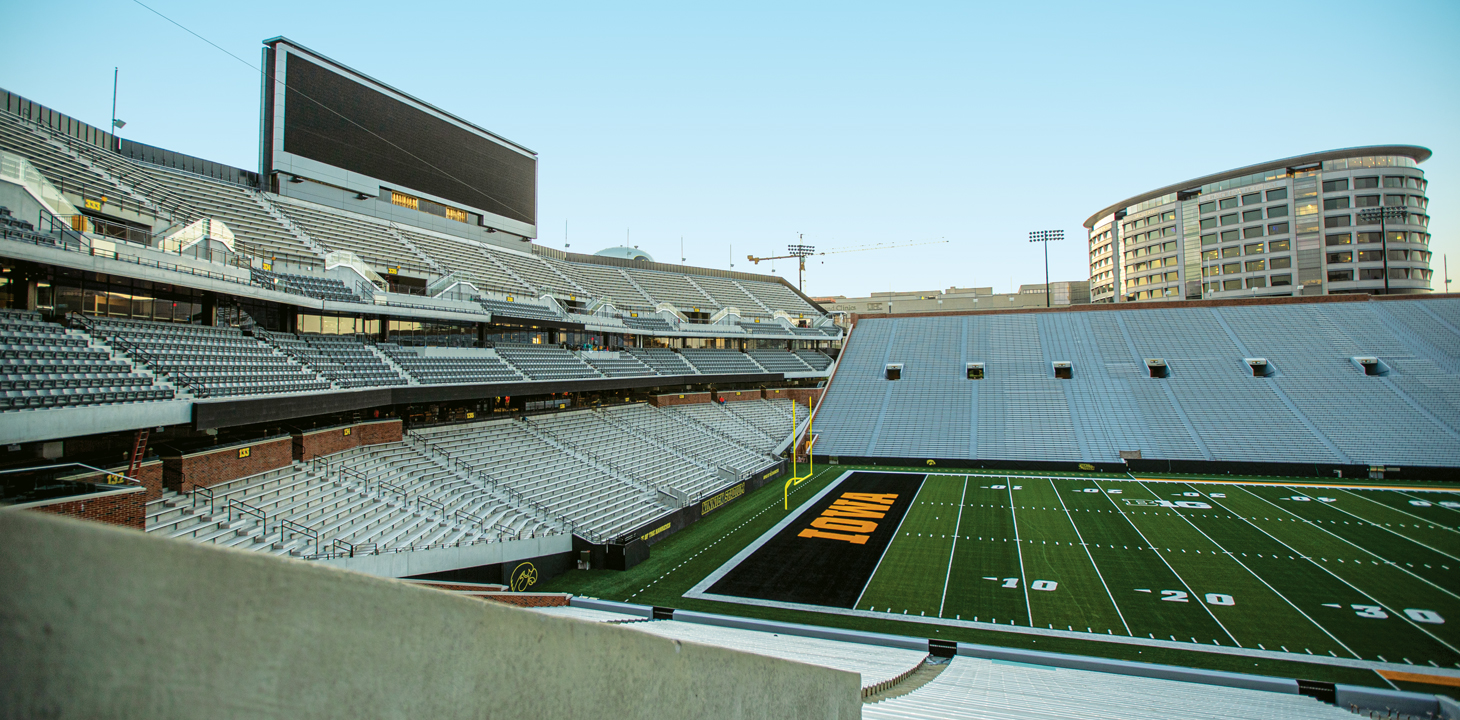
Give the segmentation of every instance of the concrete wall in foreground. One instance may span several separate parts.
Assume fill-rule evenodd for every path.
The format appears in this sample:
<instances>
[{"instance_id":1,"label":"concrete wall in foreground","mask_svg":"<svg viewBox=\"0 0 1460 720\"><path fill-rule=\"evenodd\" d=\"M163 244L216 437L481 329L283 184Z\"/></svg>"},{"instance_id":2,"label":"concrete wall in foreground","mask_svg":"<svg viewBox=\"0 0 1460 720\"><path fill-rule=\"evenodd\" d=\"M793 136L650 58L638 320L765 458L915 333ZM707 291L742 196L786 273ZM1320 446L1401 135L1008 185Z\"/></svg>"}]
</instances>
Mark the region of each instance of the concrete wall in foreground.
<instances>
[{"instance_id":1,"label":"concrete wall in foreground","mask_svg":"<svg viewBox=\"0 0 1460 720\"><path fill-rule=\"evenodd\" d=\"M860 718L859 677L855 674L662 638L617 627L549 616L408 584L260 554L158 538L82 521L21 512L0 514L0 614L0 718L322 718L326 717L537 718Z\"/></svg>"}]
</instances>

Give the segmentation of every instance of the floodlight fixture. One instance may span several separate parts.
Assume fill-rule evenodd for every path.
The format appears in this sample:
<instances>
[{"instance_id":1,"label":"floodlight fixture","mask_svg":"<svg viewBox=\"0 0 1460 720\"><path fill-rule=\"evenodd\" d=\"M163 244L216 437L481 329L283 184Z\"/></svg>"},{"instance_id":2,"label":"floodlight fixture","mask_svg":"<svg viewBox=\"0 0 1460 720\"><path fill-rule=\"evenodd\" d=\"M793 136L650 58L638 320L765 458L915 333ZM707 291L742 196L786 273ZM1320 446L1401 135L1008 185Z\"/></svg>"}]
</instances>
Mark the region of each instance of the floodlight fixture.
<instances>
[{"instance_id":1,"label":"floodlight fixture","mask_svg":"<svg viewBox=\"0 0 1460 720\"><path fill-rule=\"evenodd\" d=\"M1063 241L1063 230L1050 230L1048 231L1031 231L1029 234L1029 242L1033 243L1037 242L1043 244L1044 248L1045 270L1045 277L1046 281L1045 285L1046 303L1047 308L1051 307L1051 296L1049 280L1048 259L1048 242Z\"/></svg>"}]
</instances>

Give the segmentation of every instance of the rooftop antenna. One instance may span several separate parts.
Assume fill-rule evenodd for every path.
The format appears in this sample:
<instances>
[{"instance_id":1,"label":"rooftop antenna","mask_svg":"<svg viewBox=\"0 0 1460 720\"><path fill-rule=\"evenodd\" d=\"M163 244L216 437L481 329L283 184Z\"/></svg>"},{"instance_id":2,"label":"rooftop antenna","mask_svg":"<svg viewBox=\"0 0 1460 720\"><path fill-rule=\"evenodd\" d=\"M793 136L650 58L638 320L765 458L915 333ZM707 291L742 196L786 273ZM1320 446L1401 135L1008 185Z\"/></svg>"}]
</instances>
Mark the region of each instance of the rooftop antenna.
<instances>
[{"instance_id":1,"label":"rooftop antenna","mask_svg":"<svg viewBox=\"0 0 1460 720\"><path fill-rule=\"evenodd\" d=\"M119 138L116 137L116 131L125 127L125 121L119 120L116 116L117 93L119 73L119 67L114 66L114 82L112 106L110 131L113 133L113 150L120 153L120 145Z\"/></svg>"}]
</instances>

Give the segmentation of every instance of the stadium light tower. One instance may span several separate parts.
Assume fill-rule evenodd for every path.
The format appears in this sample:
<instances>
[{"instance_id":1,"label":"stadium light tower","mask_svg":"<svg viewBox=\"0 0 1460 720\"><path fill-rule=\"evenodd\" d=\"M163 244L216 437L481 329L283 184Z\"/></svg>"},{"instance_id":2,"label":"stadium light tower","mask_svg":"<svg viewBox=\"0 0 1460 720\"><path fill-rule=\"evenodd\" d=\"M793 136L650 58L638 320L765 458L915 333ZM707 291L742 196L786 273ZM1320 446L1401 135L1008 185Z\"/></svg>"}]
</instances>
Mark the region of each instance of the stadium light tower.
<instances>
[{"instance_id":1,"label":"stadium light tower","mask_svg":"<svg viewBox=\"0 0 1460 720\"><path fill-rule=\"evenodd\" d=\"M1033 231L1029 233L1029 240L1031 243L1036 242L1043 244L1044 248L1045 272L1045 277L1046 281L1045 285L1046 303L1047 308L1051 306L1051 294L1049 280L1048 257L1048 243L1063 240L1063 230L1053 230L1051 231Z\"/></svg>"},{"instance_id":2,"label":"stadium light tower","mask_svg":"<svg viewBox=\"0 0 1460 720\"><path fill-rule=\"evenodd\" d=\"M1384 294L1390 294L1387 242L1387 220L1394 220L1404 222L1407 218L1408 211L1401 207L1380 207L1378 208L1367 208L1360 211L1359 216L1362 223L1371 224L1377 221L1381 228L1381 251L1383 256Z\"/></svg>"},{"instance_id":3,"label":"stadium light tower","mask_svg":"<svg viewBox=\"0 0 1460 720\"><path fill-rule=\"evenodd\" d=\"M815 254L814 246L798 243L788 245L788 255L798 259L798 290L804 292L804 279L805 257ZM798 239L804 236L798 234Z\"/></svg>"}]
</instances>

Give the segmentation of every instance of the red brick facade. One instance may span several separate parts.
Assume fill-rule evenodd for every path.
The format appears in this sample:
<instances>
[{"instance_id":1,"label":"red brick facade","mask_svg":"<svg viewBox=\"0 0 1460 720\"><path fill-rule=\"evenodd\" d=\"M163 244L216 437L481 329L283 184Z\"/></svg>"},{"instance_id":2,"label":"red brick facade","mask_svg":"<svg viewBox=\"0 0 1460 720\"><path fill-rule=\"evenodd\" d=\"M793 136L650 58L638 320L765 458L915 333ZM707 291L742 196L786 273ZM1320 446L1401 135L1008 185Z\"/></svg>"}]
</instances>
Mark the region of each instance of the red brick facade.
<instances>
[{"instance_id":1,"label":"red brick facade","mask_svg":"<svg viewBox=\"0 0 1460 720\"><path fill-rule=\"evenodd\" d=\"M789 396L800 404L809 406L814 408L820 400L825 388L791 388L789 391Z\"/></svg>"},{"instance_id":2,"label":"red brick facade","mask_svg":"<svg viewBox=\"0 0 1460 720\"><path fill-rule=\"evenodd\" d=\"M398 418L294 433L293 439L293 459L304 461L361 446L401 441L403 435L401 422Z\"/></svg>"},{"instance_id":3,"label":"red brick facade","mask_svg":"<svg viewBox=\"0 0 1460 720\"><path fill-rule=\"evenodd\" d=\"M762 392L759 390L743 390L741 391L717 391L715 394L717 398L727 402L758 400L762 399Z\"/></svg>"},{"instance_id":4,"label":"red brick facade","mask_svg":"<svg viewBox=\"0 0 1460 720\"><path fill-rule=\"evenodd\" d=\"M711 393L707 392L671 394L654 395L649 398L649 404L658 407L678 405L707 403L711 401Z\"/></svg>"},{"instance_id":5,"label":"red brick facade","mask_svg":"<svg viewBox=\"0 0 1460 720\"><path fill-rule=\"evenodd\" d=\"M185 493L191 492L198 487L206 487L284 467L293 461L293 438L280 437L248 445L232 445L224 448L207 450L171 457L163 456L164 482L169 489Z\"/></svg>"},{"instance_id":6,"label":"red brick facade","mask_svg":"<svg viewBox=\"0 0 1460 720\"><path fill-rule=\"evenodd\" d=\"M160 498L163 485L163 462L159 460L153 460L142 464L137 473L131 477L139 481L146 490L145 501L149 501ZM108 484L105 474L96 473L65 478L67 479L104 485ZM123 466L108 469L110 473L125 474L127 469Z\"/></svg>"},{"instance_id":7,"label":"red brick facade","mask_svg":"<svg viewBox=\"0 0 1460 720\"><path fill-rule=\"evenodd\" d=\"M36 506L30 509L37 511L143 530L145 519L145 506L147 490L141 487L131 486L108 492L99 496L84 497Z\"/></svg>"},{"instance_id":8,"label":"red brick facade","mask_svg":"<svg viewBox=\"0 0 1460 720\"><path fill-rule=\"evenodd\" d=\"M485 592L481 593L471 593L472 597L524 607L543 607L568 606L572 594L560 593L523 593L501 592Z\"/></svg>"},{"instance_id":9,"label":"red brick facade","mask_svg":"<svg viewBox=\"0 0 1460 720\"><path fill-rule=\"evenodd\" d=\"M490 584L442 581L414 580L409 583L451 592L503 592L508 590L507 586L498 584Z\"/></svg>"}]
</instances>

